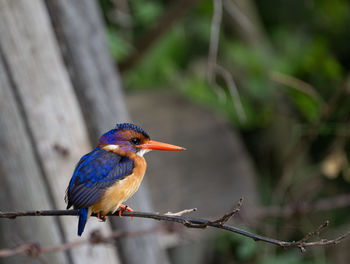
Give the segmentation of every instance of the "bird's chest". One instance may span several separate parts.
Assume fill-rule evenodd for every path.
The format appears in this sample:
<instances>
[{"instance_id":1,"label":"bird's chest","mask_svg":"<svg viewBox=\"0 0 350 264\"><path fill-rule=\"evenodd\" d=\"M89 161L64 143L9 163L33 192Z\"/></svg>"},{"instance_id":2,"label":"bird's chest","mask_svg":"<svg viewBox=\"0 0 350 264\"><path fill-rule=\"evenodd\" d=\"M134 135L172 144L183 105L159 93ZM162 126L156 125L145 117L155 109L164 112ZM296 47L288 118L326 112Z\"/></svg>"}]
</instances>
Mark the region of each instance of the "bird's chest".
<instances>
[{"instance_id":1,"label":"bird's chest","mask_svg":"<svg viewBox=\"0 0 350 264\"><path fill-rule=\"evenodd\" d=\"M133 173L131 175L120 181L119 181L112 186L107 189L104 196L107 200L111 201L111 203L115 205L114 206L118 205L123 202L130 198L138 189L140 185L144 175L144 173L142 174Z\"/></svg>"},{"instance_id":2,"label":"bird's chest","mask_svg":"<svg viewBox=\"0 0 350 264\"><path fill-rule=\"evenodd\" d=\"M107 188L102 197L101 200L92 206L92 212L103 212L104 215L110 212L114 212L119 208L120 204L129 199L138 189L143 179L146 169L146 164L143 158L142 159L134 161L135 166L132 174L127 176L122 180L118 181L111 186Z\"/></svg>"}]
</instances>

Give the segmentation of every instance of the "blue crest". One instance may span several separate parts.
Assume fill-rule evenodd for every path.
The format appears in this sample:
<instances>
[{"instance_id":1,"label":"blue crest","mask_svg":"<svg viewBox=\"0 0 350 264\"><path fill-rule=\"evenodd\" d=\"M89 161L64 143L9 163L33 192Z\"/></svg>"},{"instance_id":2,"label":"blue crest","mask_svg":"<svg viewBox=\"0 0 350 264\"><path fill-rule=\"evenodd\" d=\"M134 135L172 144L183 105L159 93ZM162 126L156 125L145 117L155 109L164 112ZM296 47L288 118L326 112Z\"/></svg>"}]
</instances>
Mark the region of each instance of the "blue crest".
<instances>
[{"instance_id":1,"label":"blue crest","mask_svg":"<svg viewBox=\"0 0 350 264\"><path fill-rule=\"evenodd\" d=\"M123 130L132 130L141 134L147 138L150 138L148 134L141 128L133 124L129 123L120 123L122 124L117 124L115 128L116 131Z\"/></svg>"}]
</instances>

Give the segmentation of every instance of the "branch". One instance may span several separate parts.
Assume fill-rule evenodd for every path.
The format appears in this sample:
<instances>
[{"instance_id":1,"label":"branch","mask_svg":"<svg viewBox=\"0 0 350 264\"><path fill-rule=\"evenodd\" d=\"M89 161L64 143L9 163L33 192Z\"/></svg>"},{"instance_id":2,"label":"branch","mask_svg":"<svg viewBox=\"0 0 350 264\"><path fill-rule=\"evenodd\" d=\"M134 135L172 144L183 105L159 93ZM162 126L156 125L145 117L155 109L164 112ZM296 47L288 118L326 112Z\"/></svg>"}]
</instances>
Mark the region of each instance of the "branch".
<instances>
[{"instance_id":1,"label":"branch","mask_svg":"<svg viewBox=\"0 0 350 264\"><path fill-rule=\"evenodd\" d=\"M287 190L291 184L291 180L293 176L293 172L298 163L299 159L307 152L311 145L317 137L319 133L319 127L321 123L325 122L336 108L339 102L343 97L347 95L349 90L350 72L349 72L344 79L342 84L328 100L322 104L321 110L321 114L319 120L315 123L310 125L310 127L303 137L294 144L290 149L284 159L284 163L281 174L280 178L275 186L275 190L274 194L272 198L272 202L280 201L285 194Z\"/></svg>"},{"instance_id":2,"label":"branch","mask_svg":"<svg viewBox=\"0 0 350 264\"><path fill-rule=\"evenodd\" d=\"M222 1L220 0L213 0L214 9L213 14L211 25L210 42L209 44L208 61L207 78L209 82L209 83L213 83L215 80L215 65L217 64L217 60L219 41L220 33L220 29L222 18Z\"/></svg>"},{"instance_id":3,"label":"branch","mask_svg":"<svg viewBox=\"0 0 350 264\"><path fill-rule=\"evenodd\" d=\"M313 86L299 79L289 75L274 71L273 71L268 72L269 79L273 81L290 87L303 93L308 95L314 99L319 100L317 101L323 102L323 98L321 96Z\"/></svg>"},{"instance_id":4,"label":"branch","mask_svg":"<svg viewBox=\"0 0 350 264\"><path fill-rule=\"evenodd\" d=\"M226 0L224 0L223 3L225 10L230 16L242 29L242 31L248 32L249 33L254 32L255 28L254 24L244 11L243 13L234 1Z\"/></svg>"},{"instance_id":5,"label":"branch","mask_svg":"<svg viewBox=\"0 0 350 264\"><path fill-rule=\"evenodd\" d=\"M220 218L212 222L215 223L223 224L225 223L232 217L241 210L240 209L240 208L243 202L243 198L240 198L240 199L237 204L235 208L230 212L226 214Z\"/></svg>"},{"instance_id":6,"label":"branch","mask_svg":"<svg viewBox=\"0 0 350 264\"><path fill-rule=\"evenodd\" d=\"M230 72L222 66L218 65L215 65L215 72L219 75L221 75L225 82L229 90L229 93L233 101L235 110L236 110L239 121L244 122L246 122L247 118L243 107L237 87ZM215 81L215 85L219 86Z\"/></svg>"},{"instance_id":7,"label":"branch","mask_svg":"<svg viewBox=\"0 0 350 264\"><path fill-rule=\"evenodd\" d=\"M164 214L166 215L169 216L182 216L184 214L192 212L197 211L197 208L193 208L191 209L186 209L179 212L174 213L170 212Z\"/></svg>"},{"instance_id":8,"label":"branch","mask_svg":"<svg viewBox=\"0 0 350 264\"><path fill-rule=\"evenodd\" d=\"M117 230L112 232L108 235L103 235L99 230L95 230L90 233L88 238L75 240L71 242L69 242L54 246L48 246L42 247L37 243L26 243L22 244L15 248L11 249L4 249L0 250L0 258L8 257L16 255L24 255L30 257L38 257L42 254L64 251L80 246L88 244L94 245L99 244L113 243L116 239L124 237L133 237L143 235L157 231L159 231L159 226L157 226L152 228L144 230L129 231L125 231Z\"/></svg>"},{"instance_id":9,"label":"branch","mask_svg":"<svg viewBox=\"0 0 350 264\"><path fill-rule=\"evenodd\" d=\"M171 215L155 213L132 211L134 212L123 211L122 216L130 217L147 218L162 221L175 222L183 225L188 228L204 228L211 227L225 230L245 236L253 239L256 241L261 241L279 246L285 248L298 247L303 253L307 247L333 245L337 244L349 236L350 236L350 231L334 239L329 240L323 239L313 242L307 242L311 238L320 233L323 229L329 225L328 221L326 222L314 231L309 233L303 238L297 241L283 241L252 233L236 227L232 226L226 224L229 219L239 211L242 203L242 198L233 210L221 217L213 221L205 219L188 217L181 216L186 212L193 211L193 209L183 211ZM15 219L16 217L31 216L46 216L77 215L77 210L46 210L42 211L34 211L12 212L0 212L0 218L4 218ZM108 216L118 216L118 212L112 214L108 214ZM2 255L1 251L0 251L0 258ZM92 216L96 216L94 213Z\"/></svg>"},{"instance_id":10,"label":"branch","mask_svg":"<svg viewBox=\"0 0 350 264\"><path fill-rule=\"evenodd\" d=\"M230 96L231 96L235 110L236 110L238 118L240 122L246 122L246 116L242 105L237 87L230 72L223 67L217 64L218 51L219 47L220 31L222 19L223 8L222 4L222 0L213 0L214 9L211 24L211 29L209 47L208 55L207 76L208 82L214 87L219 99L223 99L225 96L224 90L216 81L216 76L219 75L223 78L228 88Z\"/></svg>"},{"instance_id":11,"label":"branch","mask_svg":"<svg viewBox=\"0 0 350 264\"><path fill-rule=\"evenodd\" d=\"M280 206L269 206L261 208L256 209L257 212L255 216L259 218L264 217L279 217L288 218L292 217L296 215L302 215L307 214L313 212L320 212L325 211L332 210L345 207L350 206L350 194L342 194L337 196L321 199L317 201L313 202L304 202L304 201L287 205L282 207Z\"/></svg>"}]
</instances>

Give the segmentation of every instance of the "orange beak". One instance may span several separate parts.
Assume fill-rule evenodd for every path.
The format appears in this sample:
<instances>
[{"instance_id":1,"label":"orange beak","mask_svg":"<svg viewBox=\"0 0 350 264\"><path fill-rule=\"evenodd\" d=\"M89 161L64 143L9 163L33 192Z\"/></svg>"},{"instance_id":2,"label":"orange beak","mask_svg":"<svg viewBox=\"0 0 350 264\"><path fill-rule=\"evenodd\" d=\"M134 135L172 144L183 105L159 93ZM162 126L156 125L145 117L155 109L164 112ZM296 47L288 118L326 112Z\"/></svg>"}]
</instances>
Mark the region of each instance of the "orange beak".
<instances>
[{"instance_id":1,"label":"orange beak","mask_svg":"<svg viewBox=\"0 0 350 264\"><path fill-rule=\"evenodd\" d=\"M142 149L158 150L173 151L177 151L184 150L186 149L175 145L173 145L156 141L152 140L149 140L149 141L139 146Z\"/></svg>"}]
</instances>

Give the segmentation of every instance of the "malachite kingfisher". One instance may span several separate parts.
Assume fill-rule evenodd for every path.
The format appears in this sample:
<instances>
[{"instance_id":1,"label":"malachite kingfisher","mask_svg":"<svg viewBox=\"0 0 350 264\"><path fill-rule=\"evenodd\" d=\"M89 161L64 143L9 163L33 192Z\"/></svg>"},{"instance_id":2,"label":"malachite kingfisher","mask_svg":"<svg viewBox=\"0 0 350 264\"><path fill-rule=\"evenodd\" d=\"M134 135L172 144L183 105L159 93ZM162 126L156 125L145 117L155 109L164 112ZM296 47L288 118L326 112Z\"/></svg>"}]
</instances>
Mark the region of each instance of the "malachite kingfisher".
<instances>
[{"instance_id":1,"label":"malachite kingfisher","mask_svg":"<svg viewBox=\"0 0 350 264\"><path fill-rule=\"evenodd\" d=\"M81 158L77 165L67 188L65 200L67 201L67 210L72 206L77 210L79 218L78 229L78 235L81 236L84 230L87 221L92 213L96 213L101 220L105 220L107 214L111 212L113 213L120 208L119 214L126 209L132 211L124 205L122 203L132 196L138 189L144 176L146 169L146 162L143 155L151 150L160 150L175 151L184 150L184 148L177 146L151 140L149 136L144 130L137 126L129 123L117 124L115 128L102 135L95 149Z\"/></svg>"}]
</instances>

